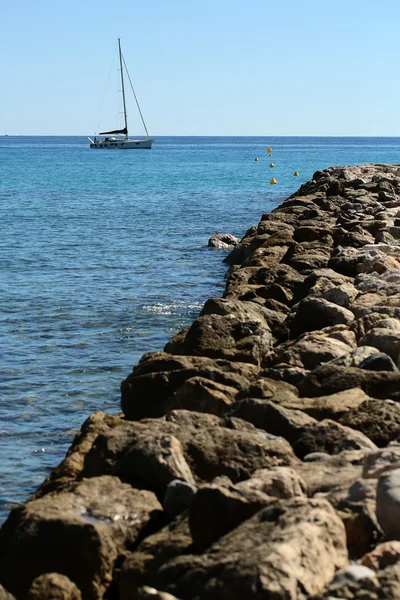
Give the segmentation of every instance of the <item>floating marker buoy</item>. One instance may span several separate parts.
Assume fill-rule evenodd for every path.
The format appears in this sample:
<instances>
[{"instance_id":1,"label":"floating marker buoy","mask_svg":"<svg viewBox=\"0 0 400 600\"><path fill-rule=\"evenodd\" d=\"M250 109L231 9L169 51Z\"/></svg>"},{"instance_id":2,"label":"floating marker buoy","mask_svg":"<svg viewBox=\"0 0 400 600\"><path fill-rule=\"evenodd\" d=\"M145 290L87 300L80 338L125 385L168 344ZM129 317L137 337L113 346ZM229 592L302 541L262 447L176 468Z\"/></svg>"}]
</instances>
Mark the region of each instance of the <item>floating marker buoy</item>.
<instances>
[{"instance_id":1,"label":"floating marker buoy","mask_svg":"<svg viewBox=\"0 0 400 600\"><path fill-rule=\"evenodd\" d=\"M253 160L258 161L258 158L257 157Z\"/></svg>"},{"instance_id":2,"label":"floating marker buoy","mask_svg":"<svg viewBox=\"0 0 400 600\"><path fill-rule=\"evenodd\" d=\"M299 172L297 171L295 171L294 174L294 176L299 176Z\"/></svg>"},{"instance_id":3,"label":"floating marker buoy","mask_svg":"<svg viewBox=\"0 0 400 600\"><path fill-rule=\"evenodd\" d=\"M274 163L271 162L269 166L271 168L273 168L275 166Z\"/></svg>"},{"instance_id":4,"label":"floating marker buoy","mask_svg":"<svg viewBox=\"0 0 400 600\"><path fill-rule=\"evenodd\" d=\"M272 153L270 153L269 156L272 157Z\"/></svg>"},{"instance_id":5,"label":"floating marker buoy","mask_svg":"<svg viewBox=\"0 0 400 600\"><path fill-rule=\"evenodd\" d=\"M275 178L273 178L270 180L270 184L277 184L277 182Z\"/></svg>"},{"instance_id":6,"label":"floating marker buoy","mask_svg":"<svg viewBox=\"0 0 400 600\"><path fill-rule=\"evenodd\" d=\"M269 147L265 150L268 152L272 152L272 148L270 147Z\"/></svg>"}]
</instances>

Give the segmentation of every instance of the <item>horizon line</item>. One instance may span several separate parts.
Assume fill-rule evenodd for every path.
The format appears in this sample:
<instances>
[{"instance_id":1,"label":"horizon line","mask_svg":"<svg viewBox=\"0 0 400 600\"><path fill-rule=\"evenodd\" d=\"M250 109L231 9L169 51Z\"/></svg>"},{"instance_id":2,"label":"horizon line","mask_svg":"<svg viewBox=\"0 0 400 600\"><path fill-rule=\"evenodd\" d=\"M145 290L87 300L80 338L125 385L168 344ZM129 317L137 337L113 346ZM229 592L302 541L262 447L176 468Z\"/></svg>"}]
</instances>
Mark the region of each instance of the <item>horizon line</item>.
<instances>
[{"instance_id":1,"label":"horizon line","mask_svg":"<svg viewBox=\"0 0 400 600\"><path fill-rule=\"evenodd\" d=\"M195 138L220 137L227 138L269 138L321 138L400 138L400 135L370 135L366 134L358 135L347 134L343 135L335 134L325 134L293 135L286 134L282 135L272 134L259 135L243 134L238 135L232 134L227 135L215 134L210 135L202 134L188 134L182 135L154 134L153 137L165 137L182 138L180 137ZM83 137L87 138L88 134L1 134L0 137Z\"/></svg>"}]
</instances>

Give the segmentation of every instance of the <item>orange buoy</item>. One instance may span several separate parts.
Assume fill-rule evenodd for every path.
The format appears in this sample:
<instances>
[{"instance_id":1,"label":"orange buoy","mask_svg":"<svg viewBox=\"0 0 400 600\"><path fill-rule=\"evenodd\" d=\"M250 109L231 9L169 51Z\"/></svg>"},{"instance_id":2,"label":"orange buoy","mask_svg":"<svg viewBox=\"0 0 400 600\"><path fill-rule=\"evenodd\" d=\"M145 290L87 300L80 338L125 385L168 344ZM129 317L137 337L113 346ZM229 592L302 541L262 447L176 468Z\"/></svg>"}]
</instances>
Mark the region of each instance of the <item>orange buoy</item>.
<instances>
[{"instance_id":1,"label":"orange buoy","mask_svg":"<svg viewBox=\"0 0 400 600\"><path fill-rule=\"evenodd\" d=\"M269 147L265 150L268 152L272 152L272 148L270 147Z\"/></svg>"},{"instance_id":2,"label":"orange buoy","mask_svg":"<svg viewBox=\"0 0 400 600\"><path fill-rule=\"evenodd\" d=\"M299 176L299 172L297 171L295 171L294 174L294 176Z\"/></svg>"},{"instance_id":3,"label":"orange buoy","mask_svg":"<svg viewBox=\"0 0 400 600\"><path fill-rule=\"evenodd\" d=\"M270 184L277 184L277 182L275 178L273 178L270 180Z\"/></svg>"}]
</instances>

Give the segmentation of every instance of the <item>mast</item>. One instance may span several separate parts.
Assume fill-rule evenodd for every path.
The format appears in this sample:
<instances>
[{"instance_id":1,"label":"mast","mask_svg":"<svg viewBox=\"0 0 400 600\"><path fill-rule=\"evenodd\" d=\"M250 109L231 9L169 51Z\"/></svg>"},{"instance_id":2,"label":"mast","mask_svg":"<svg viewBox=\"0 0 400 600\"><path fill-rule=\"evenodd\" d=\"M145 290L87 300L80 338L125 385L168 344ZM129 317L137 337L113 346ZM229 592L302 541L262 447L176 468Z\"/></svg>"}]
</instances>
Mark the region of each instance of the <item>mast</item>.
<instances>
[{"instance_id":1,"label":"mast","mask_svg":"<svg viewBox=\"0 0 400 600\"><path fill-rule=\"evenodd\" d=\"M122 56L121 49L120 38L118 38L119 52L120 65L121 73L122 95L123 97L124 117L126 133L126 139L128 139L128 132L127 117L126 104L125 95L124 82L123 71Z\"/></svg>"}]
</instances>

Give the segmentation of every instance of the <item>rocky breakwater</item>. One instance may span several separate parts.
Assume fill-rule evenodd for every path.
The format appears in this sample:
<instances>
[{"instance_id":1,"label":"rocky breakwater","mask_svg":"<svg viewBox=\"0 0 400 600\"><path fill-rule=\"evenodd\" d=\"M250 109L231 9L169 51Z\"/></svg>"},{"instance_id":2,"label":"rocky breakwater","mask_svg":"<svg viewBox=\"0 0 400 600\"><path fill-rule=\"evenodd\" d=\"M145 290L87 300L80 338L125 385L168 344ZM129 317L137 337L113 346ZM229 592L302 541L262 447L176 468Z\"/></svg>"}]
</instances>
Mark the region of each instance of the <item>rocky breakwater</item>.
<instances>
[{"instance_id":1,"label":"rocky breakwater","mask_svg":"<svg viewBox=\"0 0 400 600\"><path fill-rule=\"evenodd\" d=\"M365 165L320 171L272 213L265 214L257 227L252 227L226 259L230 265L224 297L207 300L198 319L168 342L163 352L145 354L122 385L122 414L95 413L86 421L64 459L26 503L12 510L0 533L0 598L119 599L200 600L396 599L400 598L400 166Z\"/></svg>"}]
</instances>

